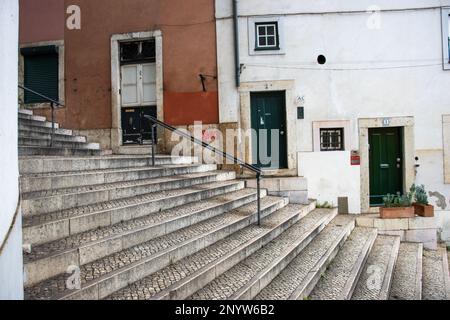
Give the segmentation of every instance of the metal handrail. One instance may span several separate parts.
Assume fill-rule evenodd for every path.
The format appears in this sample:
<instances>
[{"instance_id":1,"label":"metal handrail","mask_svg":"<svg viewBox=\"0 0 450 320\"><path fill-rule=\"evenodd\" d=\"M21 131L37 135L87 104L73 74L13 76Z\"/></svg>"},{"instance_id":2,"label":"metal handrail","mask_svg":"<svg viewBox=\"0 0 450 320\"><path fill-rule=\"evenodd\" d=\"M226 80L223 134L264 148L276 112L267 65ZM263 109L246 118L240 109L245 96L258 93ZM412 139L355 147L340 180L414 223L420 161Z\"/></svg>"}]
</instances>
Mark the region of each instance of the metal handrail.
<instances>
[{"instance_id":1,"label":"metal handrail","mask_svg":"<svg viewBox=\"0 0 450 320\"><path fill-rule=\"evenodd\" d=\"M157 143L156 138L156 131L157 125L172 132L180 136L184 137L188 139L192 142L201 146L229 160L233 161L233 163L238 165L255 173L257 182L257 203L258 225L261 225L261 214L260 183L262 175L262 170L259 168L233 156L223 151L218 149L203 141L198 139L193 136L178 129L164 122L163 122L152 116L144 115L144 117L150 121L152 128L152 165L155 166L155 162L156 146Z\"/></svg>"},{"instance_id":2,"label":"metal handrail","mask_svg":"<svg viewBox=\"0 0 450 320\"><path fill-rule=\"evenodd\" d=\"M19 88L25 91L29 92L42 98L48 102L50 102L52 112L51 113L52 130L50 142L50 147L53 147L53 143L55 131L55 123L54 119L55 117L54 113L55 109L55 105L58 106L65 107L63 106L65 105L60 102L46 96L31 89L21 85L18 85Z\"/></svg>"}]
</instances>

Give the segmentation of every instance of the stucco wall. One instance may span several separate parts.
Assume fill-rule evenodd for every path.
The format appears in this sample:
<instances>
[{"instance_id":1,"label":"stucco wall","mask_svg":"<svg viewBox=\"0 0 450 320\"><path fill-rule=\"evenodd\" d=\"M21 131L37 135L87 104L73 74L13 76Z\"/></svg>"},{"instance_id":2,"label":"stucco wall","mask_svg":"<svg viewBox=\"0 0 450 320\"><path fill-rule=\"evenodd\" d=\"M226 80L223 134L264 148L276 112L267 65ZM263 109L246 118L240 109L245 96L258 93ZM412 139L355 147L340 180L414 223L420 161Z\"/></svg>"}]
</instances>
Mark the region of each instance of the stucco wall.
<instances>
[{"instance_id":1,"label":"stucco wall","mask_svg":"<svg viewBox=\"0 0 450 320\"><path fill-rule=\"evenodd\" d=\"M442 71L441 6L450 6L450 1L429 0L377 1L376 5L380 7L380 29L368 28L369 19L374 16L366 12L375 3L367 0L351 0L343 2L336 0L279 1L259 0L239 1L240 59L244 66L241 78L243 84L264 81L291 80L295 82L294 101L288 102L294 109L299 104L297 98L304 97L305 120L287 119L295 124L294 140L296 152L313 152L313 121L350 120L351 150L359 150L358 118L414 117L414 149L421 165L418 169L417 183L424 183L430 191L443 193L448 207L450 203L449 185L443 184L443 130L442 115L450 112L450 71ZM239 122L242 104L234 84L233 38L231 14L231 1L217 0L216 7L218 45L222 48L218 53L220 122ZM251 18L282 13L285 54L250 56L248 22ZM317 63L318 54L326 55L327 63L322 66ZM327 176L331 179L340 179L339 176ZM354 199L360 194L355 191ZM443 217L447 213L437 213Z\"/></svg>"},{"instance_id":2,"label":"stucco wall","mask_svg":"<svg viewBox=\"0 0 450 320\"><path fill-rule=\"evenodd\" d=\"M21 217L20 212L16 215L19 191L18 184L17 124L18 92L17 86L18 78L18 59L17 55L18 45L18 0L1 0L0 5L0 37L2 41L0 48L0 94L2 101L0 123L0 148L2 152L0 159L0 182L0 200L1 204L0 217L0 299L23 299L23 274L21 224Z\"/></svg>"}]
</instances>

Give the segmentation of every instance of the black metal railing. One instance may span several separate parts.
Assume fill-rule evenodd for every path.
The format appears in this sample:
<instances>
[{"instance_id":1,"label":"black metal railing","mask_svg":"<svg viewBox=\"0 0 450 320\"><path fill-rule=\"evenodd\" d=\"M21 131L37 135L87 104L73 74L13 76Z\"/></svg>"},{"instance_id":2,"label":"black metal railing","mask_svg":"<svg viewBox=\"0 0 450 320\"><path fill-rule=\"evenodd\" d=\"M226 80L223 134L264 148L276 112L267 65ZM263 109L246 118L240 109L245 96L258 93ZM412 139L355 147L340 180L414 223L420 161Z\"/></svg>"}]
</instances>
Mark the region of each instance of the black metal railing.
<instances>
[{"instance_id":1,"label":"black metal railing","mask_svg":"<svg viewBox=\"0 0 450 320\"><path fill-rule=\"evenodd\" d=\"M176 128L149 115L143 116L151 122L152 138L152 165L155 166L155 158L157 141L156 140L156 130L158 126L170 131L178 135L188 139L192 142L196 144L200 145L206 149L210 150L228 160L233 161L233 164L236 164L255 173L257 182L257 207L258 225L261 225L261 206L260 187L260 183L262 176L262 170L258 167L247 163L223 151L218 149L203 141L196 138L191 135Z\"/></svg>"},{"instance_id":2,"label":"black metal railing","mask_svg":"<svg viewBox=\"0 0 450 320\"><path fill-rule=\"evenodd\" d=\"M53 143L55 132L55 116L54 111L55 113L55 107L59 106L64 107L64 104L60 103L60 102L53 99L35 91L24 86L20 85L17 86L25 92L25 91L33 94L40 97L40 98L44 99L45 102L49 102L51 107L51 117L52 129L50 143L50 147L53 147Z\"/></svg>"}]
</instances>

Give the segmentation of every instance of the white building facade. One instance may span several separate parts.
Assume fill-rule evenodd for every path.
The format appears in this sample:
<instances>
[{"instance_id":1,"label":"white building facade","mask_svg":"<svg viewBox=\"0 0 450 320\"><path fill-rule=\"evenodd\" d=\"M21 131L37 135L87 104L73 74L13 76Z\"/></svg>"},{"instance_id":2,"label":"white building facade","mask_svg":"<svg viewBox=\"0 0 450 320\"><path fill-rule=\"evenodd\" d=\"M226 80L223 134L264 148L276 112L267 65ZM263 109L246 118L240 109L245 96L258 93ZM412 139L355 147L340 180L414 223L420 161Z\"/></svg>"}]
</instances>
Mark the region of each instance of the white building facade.
<instances>
[{"instance_id":1,"label":"white building facade","mask_svg":"<svg viewBox=\"0 0 450 320\"><path fill-rule=\"evenodd\" d=\"M2 207L0 213L0 300L11 299L18 300L23 299L23 274L21 214L19 205L18 134L18 112L18 89L17 85L18 81L18 0L1 0L0 5L0 37L2 41L0 48L0 94L2 98L0 124L0 147L2 154L0 161L0 191Z\"/></svg>"},{"instance_id":2,"label":"white building facade","mask_svg":"<svg viewBox=\"0 0 450 320\"><path fill-rule=\"evenodd\" d=\"M220 122L246 129L264 126L279 129L284 137L279 150L282 161L275 174L286 176L301 176L307 178L309 197L337 205L338 198L348 198L349 213L376 212L384 193L394 191L406 192L413 183L424 184L434 205L443 240L450 241L450 89L449 29L450 1L428 0L377 1L359 0L298 0L236 0L238 29L235 34L233 1L216 0ZM246 160L256 163L252 149L255 140L246 145L243 141L239 147ZM234 39L238 39L238 53L234 49Z\"/></svg>"}]
</instances>

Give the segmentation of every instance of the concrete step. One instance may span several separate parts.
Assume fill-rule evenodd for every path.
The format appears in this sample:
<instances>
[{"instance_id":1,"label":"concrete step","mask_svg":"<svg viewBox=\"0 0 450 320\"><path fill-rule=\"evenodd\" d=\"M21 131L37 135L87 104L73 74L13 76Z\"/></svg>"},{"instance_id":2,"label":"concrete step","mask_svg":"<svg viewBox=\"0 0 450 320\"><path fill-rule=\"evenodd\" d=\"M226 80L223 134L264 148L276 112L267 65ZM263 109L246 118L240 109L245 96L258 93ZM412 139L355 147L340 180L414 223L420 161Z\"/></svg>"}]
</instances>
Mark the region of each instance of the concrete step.
<instances>
[{"instance_id":1,"label":"concrete step","mask_svg":"<svg viewBox=\"0 0 450 320\"><path fill-rule=\"evenodd\" d=\"M39 117L35 118L37 116L30 116L19 114L19 123L23 125L37 126L39 127L52 128L52 123L48 121L44 120ZM56 123L54 125L56 129L58 129L60 124Z\"/></svg>"},{"instance_id":2,"label":"concrete step","mask_svg":"<svg viewBox=\"0 0 450 320\"><path fill-rule=\"evenodd\" d=\"M31 131L36 132L49 134L52 132L52 128L50 127L41 126L37 126L29 124L25 124L21 122L20 121L18 127L19 131ZM55 131L56 134L69 136L73 135L73 131L68 129L56 128Z\"/></svg>"},{"instance_id":3,"label":"concrete step","mask_svg":"<svg viewBox=\"0 0 450 320\"><path fill-rule=\"evenodd\" d=\"M390 295L390 300L422 300L422 268L423 246L422 244L414 243L401 243L396 265L394 271L394 275Z\"/></svg>"},{"instance_id":4,"label":"concrete step","mask_svg":"<svg viewBox=\"0 0 450 320\"><path fill-rule=\"evenodd\" d=\"M352 231L355 227L355 223L354 219L344 216L338 216L303 250L300 253L276 278L257 295L255 299L260 300L301 300L307 298L319 280L323 272L326 270L327 266L333 259Z\"/></svg>"},{"instance_id":5,"label":"concrete step","mask_svg":"<svg viewBox=\"0 0 450 320\"><path fill-rule=\"evenodd\" d=\"M366 261L377 237L377 229L356 227L326 271L323 276L319 281L309 297L312 300L350 300L364 267Z\"/></svg>"},{"instance_id":6,"label":"concrete step","mask_svg":"<svg viewBox=\"0 0 450 320\"><path fill-rule=\"evenodd\" d=\"M18 116L19 120L30 120L38 122L47 122L47 121L46 117L36 115L32 114L22 113L24 112L19 112Z\"/></svg>"},{"instance_id":7,"label":"concrete step","mask_svg":"<svg viewBox=\"0 0 450 320\"><path fill-rule=\"evenodd\" d=\"M102 299L123 288L129 284L137 281L149 275L205 248L248 226L256 221L256 202L245 206L158 238L149 241L87 264L80 267L82 287L78 290L71 290L66 288L67 274L63 273L55 277L27 288L25 294L27 299ZM266 197L262 199L262 215L267 216L287 205L287 200L282 198ZM38 277L46 279L41 275L47 271L43 269L32 282L27 276L27 285L35 284ZM61 263L61 267L65 265L78 265L78 261L66 261Z\"/></svg>"},{"instance_id":8,"label":"concrete step","mask_svg":"<svg viewBox=\"0 0 450 320\"><path fill-rule=\"evenodd\" d=\"M184 175L178 175L167 177L144 179L84 186L72 188L58 189L39 191L35 192L23 193L21 204L23 216L38 215L72 208L86 205L90 205L142 195L160 191L166 191L193 186L206 183L233 180L236 176L235 172L227 171L212 171L214 172L195 173Z\"/></svg>"},{"instance_id":9,"label":"concrete step","mask_svg":"<svg viewBox=\"0 0 450 320\"><path fill-rule=\"evenodd\" d=\"M228 193L198 202L187 204L139 218L121 222L111 226L92 230L74 235L55 241L31 247L31 252L24 255L25 270L30 270L29 274L33 274L33 270L52 268L53 275L66 271L55 267L62 261L78 261L80 266L112 254L158 237L162 236L243 206L256 200L257 192L253 189L245 189ZM265 197L267 192L262 191L260 196Z\"/></svg>"},{"instance_id":10,"label":"concrete step","mask_svg":"<svg viewBox=\"0 0 450 320\"><path fill-rule=\"evenodd\" d=\"M36 156L94 156L98 156L102 154L102 150L81 149L50 147L29 146L19 145L18 151L19 157Z\"/></svg>"},{"instance_id":11,"label":"concrete step","mask_svg":"<svg viewBox=\"0 0 450 320\"><path fill-rule=\"evenodd\" d=\"M393 277L394 269L400 246L400 237L392 236L387 236L379 235L370 253L360 278L353 293L352 300L388 300L391 286Z\"/></svg>"},{"instance_id":12,"label":"concrete step","mask_svg":"<svg viewBox=\"0 0 450 320\"><path fill-rule=\"evenodd\" d=\"M274 279L326 226L337 214L337 210L321 210L314 211L310 214L263 247L215 279L191 296L190 299L197 300L214 300L218 299L237 300L247 300L252 299Z\"/></svg>"},{"instance_id":13,"label":"concrete step","mask_svg":"<svg viewBox=\"0 0 450 320\"><path fill-rule=\"evenodd\" d=\"M450 282L447 252L443 247L437 250L423 250L423 270L422 293L422 300L450 300Z\"/></svg>"},{"instance_id":14,"label":"concrete step","mask_svg":"<svg viewBox=\"0 0 450 320\"><path fill-rule=\"evenodd\" d=\"M19 128L19 137L23 137L27 139L35 139L47 141L50 141L51 137L51 129L50 132L43 132L31 130L20 130ZM85 136L80 136L61 134L55 131L55 133L54 137L55 141L69 142L82 143L87 143L87 140Z\"/></svg>"},{"instance_id":15,"label":"concrete step","mask_svg":"<svg viewBox=\"0 0 450 320\"><path fill-rule=\"evenodd\" d=\"M203 287L213 279L219 276L267 244L299 220L303 223L312 222L311 218L305 222L305 216L315 208L315 201L307 205L288 205L263 220L260 227L253 225L243 229L218 242L159 271L137 282L130 285L107 298L113 300L133 299L150 300L183 300Z\"/></svg>"},{"instance_id":16,"label":"concrete step","mask_svg":"<svg viewBox=\"0 0 450 320\"><path fill-rule=\"evenodd\" d=\"M54 138L52 148L67 148L83 150L83 149L92 150L100 150L100 145L97 143L86 143L82 142L68 141L64 139L62 140L57 137ZM19 135L19 146L29 146L46 147L50 147L51 140L47 139L33 138Z\"/></svg>"},{"instance_id":17,"label":"concrete step","mask_svg":"<svg viewBox=\"0 0 450 320\"><path fill-rule=\"evenodd\" d=\"M126 221L138 218L186 204L196 202L230 192L240 190L244 188L244 182L233 180L229 181L208 183L175 190L155 192L130 198L110 201L91 205L87 205L47 214L32 216L23 218L23 244L41 244L53 241L98 228L111 226Z\"/></svg>"},{"instance_id":18,"label":"concrete step","mask_svg":"<svg viewBox=\"0 0 450 320\"><path fill-rule=\"evenodd\" d=\"M23 157L19 158L19 171L21 175L30 174L72 172L81 172L93 170L128 168L134 167L135 168L148 167L152 165L152 158L149 156L116 156L78 157L44 157L40 156L36 157ZM156 155L156 165L161 166L163 165L190 164L196 161L191 157L176 157L165 155Z\"/></svg>"},{"instance_id":19,"label":"concrete step","mask_svg":"<svg viewBox=\"0 0 450 320\"><path fill-rule=\"evenodd\" d=\"M20 108L19 107L18 112L19 114L28 115L33 115L33 111L28 109Z\"/></svg>"},{"instance_id":20,"label":"concrete step","mask_svg":"<svg viewBox=\"0 0 450 320\"><path fill-rule=\"evenodd\" d=\"M27 174L21 176L21 189L22 193L64 188L69 188L78 187L86 185L96 185L123 181L138 180L171 176L205 172L217 170L217 165L192 165L172 165L152 167L108 169L84 171L46 173L38 174Z\"/></svg>"}]
</instances>

